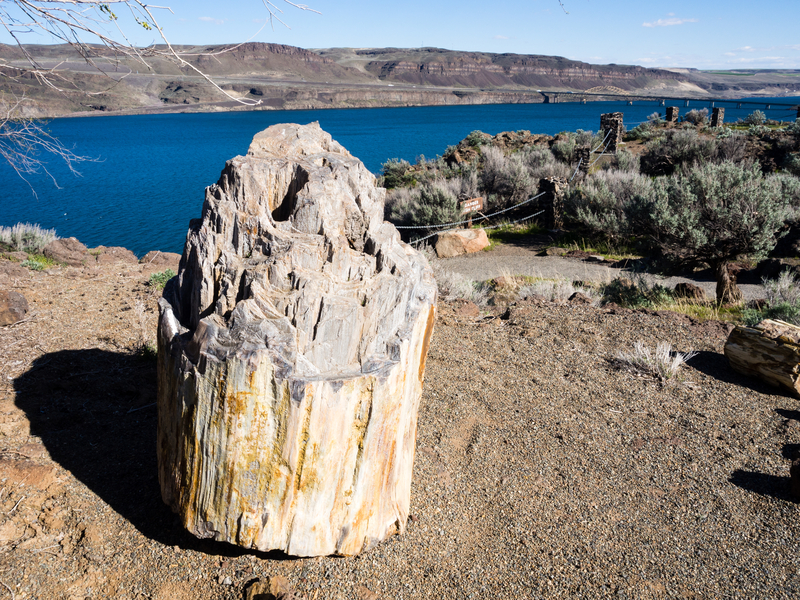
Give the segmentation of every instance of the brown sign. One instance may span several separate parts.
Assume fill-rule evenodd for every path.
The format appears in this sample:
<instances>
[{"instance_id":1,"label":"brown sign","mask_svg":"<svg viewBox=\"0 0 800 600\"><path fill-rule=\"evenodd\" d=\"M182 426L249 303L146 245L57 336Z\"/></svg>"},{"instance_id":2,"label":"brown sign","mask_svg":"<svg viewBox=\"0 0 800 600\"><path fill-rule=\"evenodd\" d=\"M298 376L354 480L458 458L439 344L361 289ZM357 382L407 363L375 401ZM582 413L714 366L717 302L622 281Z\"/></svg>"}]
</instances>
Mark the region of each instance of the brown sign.
<instances>
[{"instance_id":1,"label":"brown sign","mask_svg":"<svg viewBox=\"0 0 800 600\"><path fill-rule=\"evenodd\" d=\"M472 212L478 212L483 210L484 197L478 197L462 201L459 203L461 208L461 214L465 215Z\"/></svg>"}]
</instances>

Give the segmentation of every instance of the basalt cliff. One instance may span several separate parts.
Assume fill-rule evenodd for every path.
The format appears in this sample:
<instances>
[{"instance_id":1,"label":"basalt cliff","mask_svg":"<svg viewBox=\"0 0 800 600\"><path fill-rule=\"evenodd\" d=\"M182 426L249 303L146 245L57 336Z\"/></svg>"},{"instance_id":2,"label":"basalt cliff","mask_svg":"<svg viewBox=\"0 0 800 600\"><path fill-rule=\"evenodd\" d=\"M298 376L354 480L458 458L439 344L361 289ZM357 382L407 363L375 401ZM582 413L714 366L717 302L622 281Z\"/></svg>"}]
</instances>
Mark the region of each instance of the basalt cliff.
<instances>
[{"instance_id":1,"label":"basalt cliff","mask_svg":"<svg viewBox=\"0 0 800 600\"><path fill-rule=\"evenodd\" d=\"M0 89L26 101L22 104L24 115L37 117L82 114L335 108L551 102L553 92L560 93L558 101L609 100L608 94L647 97L737 98L751 95L774 96L800 93L800 85L778 71L748 72L748 77L686 69L655 69L629 65L596 65L554 56L462 52L435 48L403 49L363 49L341 48L310 50L291 46L253 42L230 49L222 46L174 46L190 66L181 66L156 54L143 62L113 54L101 47L90 48L91 64L68 45L26 46L26 51L42 68L55 69L61 91L56 92L27 71L31 65L18 47L0 44ZM225 94L197 74L195 68L212 77Z\"/></svg>"}]
</instances>

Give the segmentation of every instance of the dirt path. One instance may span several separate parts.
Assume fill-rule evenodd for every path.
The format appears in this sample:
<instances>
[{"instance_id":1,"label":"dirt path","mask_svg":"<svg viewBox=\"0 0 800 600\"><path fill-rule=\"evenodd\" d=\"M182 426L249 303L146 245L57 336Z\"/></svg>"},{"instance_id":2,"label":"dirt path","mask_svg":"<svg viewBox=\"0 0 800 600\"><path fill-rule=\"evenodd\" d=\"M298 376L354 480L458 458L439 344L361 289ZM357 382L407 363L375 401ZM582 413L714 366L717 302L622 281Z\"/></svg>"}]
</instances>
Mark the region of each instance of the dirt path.
<instances>
[{"instance_id":1,"label":"dirt path","mask_svg":"<svg viewBox=\"0 0 800 600\"><path fill-rule=\"evenodd\" d=\"M614 268L607 264L572 258L564 258L556 256L538 256L545 245L537 242L532 243L500 244L495 249L448 259L442 259L441 263L447 269L478 281L485 281L504 275L522 275L545 278L561 278L571 281L577 280L599 282L608 282L623 275L629 277L634 273L629 269ZM709 298L715 297L717 283L705 272L693 278L683 277L666 277L648 274L643 275L650 284L658 283L671 289L679 282L691 282L701 287ZM763 286L755 278L741 278L739 286L746 300L764 297Z\"/></svg>"}]
</instances>

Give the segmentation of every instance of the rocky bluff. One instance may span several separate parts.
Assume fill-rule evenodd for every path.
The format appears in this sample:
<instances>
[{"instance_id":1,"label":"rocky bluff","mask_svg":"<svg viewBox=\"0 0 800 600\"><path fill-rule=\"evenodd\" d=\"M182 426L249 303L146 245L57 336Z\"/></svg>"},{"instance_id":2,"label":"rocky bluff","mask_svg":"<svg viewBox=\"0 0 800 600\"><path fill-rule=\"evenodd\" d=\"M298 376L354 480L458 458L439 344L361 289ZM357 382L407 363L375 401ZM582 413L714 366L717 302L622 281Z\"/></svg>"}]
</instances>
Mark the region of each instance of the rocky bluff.
<instances>
[{"instance_id":1,"label":"rocky bluff","mask_svg":"<svg viewBox=\"0 0 800 600\"><path fill-rule=\"evenodd\" d=\"M247 154L228 161L217 184L207 188L202 217L191 224L177 277L169 283L160 302L158 382L158 456L162 496L193 534L264 551L278 549L297 556L354 554L396 532L402 532L407 521L418 408L428 346L435 318L436 285L426 258L401 241L396 228L383 220L384 189L376 188L374 175L317 125L278 124L256 135Z\"/></svg>"}]
</instances>

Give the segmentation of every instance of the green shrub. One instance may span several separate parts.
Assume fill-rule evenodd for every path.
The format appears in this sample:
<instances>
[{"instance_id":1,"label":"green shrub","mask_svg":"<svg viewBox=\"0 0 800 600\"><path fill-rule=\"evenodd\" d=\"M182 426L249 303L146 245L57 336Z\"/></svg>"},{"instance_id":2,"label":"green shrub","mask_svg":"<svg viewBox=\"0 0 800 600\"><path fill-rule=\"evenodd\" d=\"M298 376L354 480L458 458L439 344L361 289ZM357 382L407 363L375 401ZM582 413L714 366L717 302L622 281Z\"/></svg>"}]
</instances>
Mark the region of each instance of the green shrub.
<instances>
[{"instance_id":1,"label":"green shrub","mask_svg":"<svg viewBox=\"0 0 800 600\"><path fill-rule=\"evenodd\" d=\"M148 285L156 290L163 290L167 282L171 279L176 276L176 273L170 269L164 270L166 271L151 274L151 275L148 281Z\"/></svg>"},{"instance_id":2,"label":"green shrub","mask_svg":"<svg viewBox=\"0 0 800 600\"><path fill-rule=\"evenodd\" d=\"M401 160L394 158L382 164L382 170L383 186L387 189L391 189L399 187L404 187L409 185L413 185L413 175L407 173L411 167L409 162L405 160Z\"/></svg>"},{"instance_id":3,"label":"green shrub","mask_svg":"<svg viewBox=\"0 0 800 600\"><path fill-rule=\"evenodd\" d=\"M710 263L716 269L718 302L738 301L740 294L734 282L727 282L727 264L743 254L754 259L761 258L774 247L788 212L788 204L782 193L782 183L777 177L763 177L757 165L739 166L729 162L710 164L692 168L687 174L655 178L650 191L635 198L630 213L633 226L648 234L653 247L668 261L678 264L700 260Z\"/></svg>"},{"instance_id":4,"label":"green shrub","mask_svg":"<svg viewBox=\"0 0 800 600\"><path fill-rule=\"evenodd\" d=\"M491 136L478 130L474 130L465 139L466 143L474 148L478 148L491 142Z\"/></svg>"},{"instance_id":5,"label":"green shrub","mask_svg":"<svg viewBox=\"0 0 800 600\"><path fill-rule=\"evenodd\" d=\"M761 310L755 309L746 309L743 313L743 320L746 325L752 327L764 319L777 319L800 326L800 279L786 269L776 280L763 279L766 296L766 304Z\"/></svg>"},{"instance_id":6,"label":"green shrub","mask_svg":"<svg viewBox=\"0 0 800 600\"><path fill-rule=\"evenodd\" d=\"M50 268L59 264L59 263L41 254L30 254L25 261L22 262L21 265L35 271L41 271Z\"/></svg>"},{"instance_id":7,"label":"green shrub","mask_svg":"<svg viewBox=\"0 0 800 600\"><path fill-rule=\"evenodd\" d=\"M54 229L43 229L38 224L24 223L18 223L10 227L0 227L0 242L11 247L17 251L23 251L33 253L40 253L46 245L58 238Z\"/></svg>"},{"instance_id":8,"label":"green shrub","mask_svg":"<svg viewBox=\"0 0 800 600\"><path fill-rule=\"evenodd\" d=\"M619 277L602 287L603 303L613 302L627 308L649 308L669 304L674 301L674 296L669 289L659 284L649 284L642 276L634 276L634 280Z\"/></svg>"},{"instance_id":9,"label":"green shrub","mask_svg":"<svg viewBox=\"0 0 800 600\"><path fill-rule=\"evenodd\" d=\"M645 122L636 126L627 132L625 136L625 141L634 141L638 140L647 141L651 139L660 132L655 128L651 122Z\"/></svg>"}]
</instances>

